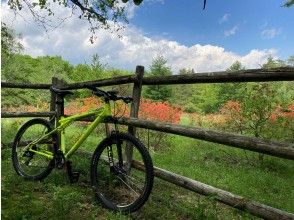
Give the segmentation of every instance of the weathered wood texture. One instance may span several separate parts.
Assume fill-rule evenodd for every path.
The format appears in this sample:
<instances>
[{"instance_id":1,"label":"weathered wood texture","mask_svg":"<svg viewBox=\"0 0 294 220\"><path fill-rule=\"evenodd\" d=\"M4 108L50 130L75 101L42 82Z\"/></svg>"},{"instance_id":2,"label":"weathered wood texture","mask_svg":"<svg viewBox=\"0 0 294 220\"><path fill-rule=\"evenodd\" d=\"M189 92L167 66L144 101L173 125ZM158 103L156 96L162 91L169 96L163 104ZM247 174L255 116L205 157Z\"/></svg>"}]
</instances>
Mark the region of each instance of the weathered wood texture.
<instances>
[{"instance_id":1,"label":"weathered wood texture","mask_svg":"<svg viewBox=\"0 0 294 220\"><path fill-rule=\"evenodd\" d=\"M4 118L12 118L29 117L50 117L55 115L55 112L53 111L50 111L46 112L1 112L1 117Z\"/></svg>"},{"instance_id":2,"label":"weathered wood texture","mask_svg":"<svg viewBox=\"0 0 294 220\"><path fill-rule=\"evenodd\" d=\"M260 139L261 138L250 137L241 135L222 132L204 129L203 128L191 127L166 123L155 121L147 120L132 118L121 118L117 120L119 124L138 127L169 133L180 135L212 142L226 145L247 150L258 152L270 155L293 160L294 158L294 143L283 143Z\"/></svg>"},{"instance_id":3,"label":"weathered wood texture","mask_svg":"<svg viewBox=\"0 0 294 220\"><path fill-rule=\"evenodd\" d=\"M64 115L64 97L61 96L57 94L55 94L55 106L56 116L56 120L59 121L60 117ZM52 81L53 81L53 85L57 88L59 89L66 85L64 81L62 80L57 79L59 78L53 78Z\"/></svg>"},{"instance_id":4,"label":"weathered wood texture","mask_svg":"<svg viewBox=\"0 0 294 220\"><path fill-rule=\"evenodd\" d=\"M57 94L53 92L52 94L51 92L51 104L50 108L53 108L56 113L55 118L51 122L54 126L54 123L57 124L61 117L62 116L64 115L64 97ZM52 80L52 85L57 88L61 88L65 85L66 85L65 81L61 80L57 78L53 77ZM54 141L59 145L57 146L61 146L61 133L57 133L56 135L53 135ZM64 132L63 130L62 132Z\"/></svg>"},{"instance_id":5,"label":"weathered wood texture","mask_svg":"<svg viewBox=\"0 0 294 220\"><path fill-rule=\"evenodd\" d=\"M274 220L278 219L282 220L287 220L294 219L294 214L271 207L251 200L234 194L227 191L222 190L198 181L182 176L160 168L154 167L154 175L157 177L166 181L203 195L208 196L212 196L218 201L237 209L246 211L256 216L266 219L270 219ZM133 166L138 169L144 170L142 163L138 161L133 161Z\"/></svg>"},{"instance_id":6,"label":"weathered wood texture","mask_svg":"<svg viewBox=\"0 0 294 220\"><path fill-rule=\"evenodd\" d=\"M69 84L61 88L64 89L72 90L75 89L83 89L87 87L88 86L94 86L98 87L107 86L118 85L132 83L133 83L135 79L136 78L132 75L128 76L125 76L117 77L106 79L91 81L76 83Z\"/></svg>"},{"instance_id":7,"label":"weathered wood texture","mask_svg":"<svg viewBox=\"0 0 294 220\"><path fill-rule=\"evenodd\" d=\"M264 69L253 69L237 71L227 72L227 71L199 73L182 75L177 75L157 77L147 77L143 78L142 84L145 85L177 84L211 83L238 82L247 82L276 81L294 81L294 67L282 67L284 68ZM61 88L63 89L82 89L88 86L95 86L99 87L132 83L136 81L136 76L130 75L128 76L124 76L107 79L92 81L76 83L71 83ZM35 89L49 89L52 84L31 84L17 83L1 82L2 88L12 88Z\"/></svg>"},{"instance_id":8,"label":"weathered wood texture","mask_svg":"<svg viewBox=\"0 0 294 220\"><path fill-rule=\"evenodd\" d=\"M287 220L294 219L294 214L290 213L262 204L229 192L206 184L186 177L182 176L160 168L154 166L154 175L159 178L168 182L176 185L205 196L211 196L218 201L225 204L240 210L248 212L256 216L267 219L274 219ZM144 170L141 162L133 160L132 166L135 168L143 171ZM92 154L93 153L81 150L76 151L84 157L91 158Z\"/></svg>"},{"instance_id":9,"label":"weathered wood texture","mask_svg":"<svg viewBox=\"0 0 294 220\"><path fill-rule=\"evenodd\" d=\"M184 126L161 122L148 120L133 118L117 118L117 123L123 125L138 127L148 129L179 135L212 142L246 150L257 152L273 156L294 160L294 143L285 143L261 139L261 138L252 137L229 133L211 130L201 128ZM80 120L83 121L93 121L93 119L87 118Z\"/></svg>"},{"instance_id":10,"label":"weathered wood texture","mask_svg":"<svg viewBox=\"0 0 294 220\"><path fill-rule=\"evenodd\" d=\"M137 118L138 118L139 109L140 105L141 96L142 86L142 81L144 73L144 67L142 66L137 66L136 69L136 77L134 82L132 98L133 98L133 103L132 101L130 112L130 117ZM128 167L130 168L133 155L133 151L132 146L128 144L126 150L126 155ZM128 132L133 135L136 136L136 128L132 126L129 126L128 128Z\"/></svg>"},{"instance_id":11,"label":"weathered wood texture","mask_svg":"<svg viewBox=\"0 0 294 220\"><path fill-rule=\"evenodd\" d=\"M35 84L19 83L2 82L1 83L1 87L4 88L12 88L29 89L49 89L51 85L52 84Z\"/></svg>"},{"instance_id":12,"label":"weathered wood texture","mask_svg":"<svg viewBox=\"0 0 294 220\"><path fill-rule=\"evenodd\" d=\"M254 69L235 71L230 72L226 71L216 72L196 73L194 74L178 75L167 76L155 77L149 77L143 78L142 85L151 85L174 84L184 84L207 83L214 83L237 82L251 82L274 81L294 81L294 67L283 67L285 68L263 69Z\"/></svg>"},{"instance_id":13,"label":"weathered wood texture","mask_svg":"<svg viewBox=\"0 0 294 220\"><path fill-rule=\"evenodd\" d=\"M131 105L130 116L132 118L138 118L139 109L140 105L141 97L142 85L142 81L144 73L144 67L142 66L137 66L136 69L136 78L134 82L132 98L133 98L133 101ZM135 135L135 129L133 126L129 126L128 131L130 133L133 135Z\"/></svg>"}]
</instances>

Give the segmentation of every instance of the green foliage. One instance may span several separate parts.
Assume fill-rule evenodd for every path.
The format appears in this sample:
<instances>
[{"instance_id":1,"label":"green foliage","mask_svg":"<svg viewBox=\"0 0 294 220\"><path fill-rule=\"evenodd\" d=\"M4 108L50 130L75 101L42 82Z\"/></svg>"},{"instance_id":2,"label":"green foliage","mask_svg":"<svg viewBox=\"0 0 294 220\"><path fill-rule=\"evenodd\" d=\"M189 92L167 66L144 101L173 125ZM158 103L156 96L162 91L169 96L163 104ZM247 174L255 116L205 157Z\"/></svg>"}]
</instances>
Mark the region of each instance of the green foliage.
<instances>
[{"instance_id":1,"label":"green foliage","mask_svg":"<svg viewBox=\"0 0 294 220\"><path fill-rule=\"evenodd\" d=\"M268 83L248 83L241 91L243 95L241 98L242 114L249 129L249 133L253 133L255 137L263 136L265 131L265 127L270 117L273 113L278 103L277 92L274 88L272 84Z\"/></svg>"},{"instance_id":2,"label":"green foliage","mask_svg":"<svg viewBox=\"0 0 294 220\"><path fill-rule=\"evenodd\" d=\"M68 63L70 62L65 61L60 57L53 57L47 56L43 57L33 58L27 55L14 55L14 60L7 66L2 70L2 80L9 82L28 83L51 83L51 78L55 76L55 77L62 78L68 82L73 82L68 75L73 71L73 67ZM31 104L36 105L41 102L49 102L49 91L41 90L29 90L7 89L3 89L1 96L2 99L1 106L16 106L26 104Z\"/></svg>"},{"instance_id":3,"label":"green foliage","mask_svg":"<svg viewBox=\"0 0 294 220\"><path fill-rule=\"evenodd\" d=\"M287 0L287 2L285 2L283 6L286 7L290 7L294 5L294 0Z\"/></svg>"},{"instance_id":4,"label":"green foliage","mask_svg":"<svg viewBox=\"0 0 294 220\"><path fill-rule=\"evenodd\" d=\"M97 203L89 181L90 153L89 158L82 154L72 158L74 170L78 170L81 174L78 182L74 184L69 184L65 174L64 170L54 170L43 182L25 181L20 177L16 175L11 163L11 149L2 150L2 185L1 189L2 195L2 207L1 215L2 219L110 219L115 220L130 219L258 219L247 213L216 202L214 196L204 197L159 179L155 178L154 188L150 198L144 206L135 213L126 216L119 213L114 214L103 208ZM293 193L293 161L267 156L263 164L248 164L242 150L174 135L167 135L172 147L163 152L160 151L152 154L153 161L157 166L202 182L234 193L259 202L290 212L294 211L292 203ZM249 156L257 154L248 151ZM88 143L84 146L89 148ZM101 133L97 135L101 138Z\"/></svg>"},{"instance_id":5,"label":"green foliage","mask_svg":"<svg viewBox=\"0 0 294 220\"><path fill-rule=\"evenodd\" d=\"M171 86L157 85L150 85L152 86L147 86L143 93L144 97L150 99L157 101L167 101L172 95L172 88ZM167 61L164 57L160 56L159 56L154 59L153 58L152 64L150 67L150 73L146 75L149 76L167 76L172 75L171 69L167 65Z\"/></svg>"},{"instance_id":6,"label":"green foliage","mask_svg":"<svg viewBox=\"0 0 294 220\"><path fill-rule=\"evenodd\" d=\"M111 74L107 72L107 64L102 63L98 54L94 54L92 58L92 62L89 64L78 64L78 65L74 67L72 72L68 72L69 76L73 82L81 82L94 80L111 77Z\"/></svg>"},{"instance_id":7,"label":"green foliage","mask_svg":"<svg viewBox=\"0 0 294 220\"><path fill-rule=\"evenodd\" d=\"M244 67L243 67L241 63L239 61L235 61L227 70L228 71L236 71L243 70L246 68Z\"/></svg>"},{"instance_id":8,"label":"green foliage","mask_svg":"<svg viewBox=\"0 0 294 220\"><path fill-rule=\"evenodd\" d=\"M289 104L293 103L294 97L293 82L277 82L273 83L236 83L220 84L218 96L218 104L220 107L229 101L236 101L237 104L240 104L240 110L235 112L235 121L227 121L226 128L231 127L233 132L239 131L259 137L284 140L291 138L291 126L285 127L279 121L274 123L270 121L270 117L274 114L278 106L282 106L283 108L287 108ZM262 67L267 69L281 67L286 65L284 61L279 60L275 60L271 57L269 57L266 63ZM230 71L242 68L241 63L234 63L228 70ZM279 132L279 126L284 128L284 133ZM273 132L273 127L277 127L276 132ZM238 123L236 118L242 121ZM290 126L292 122L288 122Z\"/></svg>"},{"instance_id":9,"label":"green foliage","mask_svg":"<svg viewBox=\"0 0 294 220\"><path fill-rule=\"evenodd\" d=\"M94 55L91 64L79 64L76 66L71 65L68 61L63 60L60 56L46 56L34 58L28 55L13 54L13 60L9 60L9 65L5 65L2 71L2 81L24 83L46 83L50 84L52 80L52 77L57 77L64 80L68 83L95 80L123 75L130 74L128 71L107 69L107 65L101 62L98 55ZM41 90L28 90L8 89L4 89L1 96L2 100L1 106L17 106L26 104L29 105L38 105L38 103L49 102L49 91ZM80 90L75 93L76 96L81 96L83 97L89 93L85 90Z\"/></svg>"},{"instance_id":10,"label":"green foliage","mask_svg":"<svg viewBox=\"0 0 294 220\"><path fill-rule=\"evenodd\" d=\"M243 83L222 83L217 86L219 87L217 95L217 102L216 104L218 109L228 101L231 100L239 100L242 93L240 93L240 91L245 84ZM239 61L235 61L227 70L228 72L235 71L243 70L246 68L244 67L243 67Z\"/></svg>"},{"instance_id":11,"label":"green foliage","mask_svg":"<svg viewBox=\"0 0 294 220\"><path fill-rule=\"evenodd\" d=\"M290 66L294 66L294 55L293 55L289 57L287 61L287 64Z\"/></svg>"},{"instance_id":12,"label":"green foliage","mask_svg":"<svg viewBox=\"0 0 294 220\"><path fill-rule=\"evenodd\" d=\"M22 44L18 41L18 37L19 37L13 30L8 27L7 26L5 23L1 22L1 64L2 70L9 67L12 62L13 64L14 60L14 55L20 53L23 49L23 48Z\"/></svg>"},{"instance_id":13,"label":"green foliage","mask_svg":"<svg viewBox=\"0 0 294 220\"><path fill-rule=\"evenodd\" d=\"M14 62L10 64L10 66L6 68L2 71L2 75L3 79L9 82L15 82L24 83L22 82L31 83L51 83L51 77L57 77L62 78L67 81L73 81L68 77L73 70L73 66L68 62L63 60L61 57L57 56L52 57L48 56L33 58L28 55L15 55Z\"/></svg>"},{"instance_id":14,"label":"green foliage","mask_svg":"<svg viewBox=\"0 0 294 220\"><path fill-rule=\"evenodd\" d=\"M264 64L262 66L263 69L267 69L274 68L282 67L286 66L286 65L285 61L281 60L276 60L272 57L270 57L272 56L268 57L267 62Z\"/></svg>"},{"instance_id":15,"label":"green foliage","mask_svg":"<svg viewBox=\"0 0 294 220\"><path fill-rule=\"evenodd\" d=\"M212 113L216 111L217 111L217 99L218 87L212 84L199 84L197 85L193 85L192 88L192 96L190 97L189 98L194 105L198 107L199 110L196 112L203 113Z\"/></svg>"}]
</instances>

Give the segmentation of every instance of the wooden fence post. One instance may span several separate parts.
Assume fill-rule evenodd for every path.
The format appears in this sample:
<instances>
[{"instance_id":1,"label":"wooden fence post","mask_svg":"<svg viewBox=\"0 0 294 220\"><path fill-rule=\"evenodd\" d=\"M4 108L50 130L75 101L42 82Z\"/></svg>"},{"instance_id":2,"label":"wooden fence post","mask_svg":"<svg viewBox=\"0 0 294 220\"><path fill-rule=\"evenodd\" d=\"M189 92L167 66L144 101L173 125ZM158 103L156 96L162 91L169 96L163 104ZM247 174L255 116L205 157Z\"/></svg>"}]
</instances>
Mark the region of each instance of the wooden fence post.
<instances>
[{"instance_id":1,"label":"wooden fence post","mask_svg":"<svg viewBox=\"0 0 294 220\"><path fill-rule=\"evenodd\" d=\"M56 100L56 96L54 92L50 90L51 96L50 107L50 111L56 111L55 100ZM57 87L57 80L59 80L55 77L52 77L52 85L53 87Z\"/></svg>"},{"instance_id":2,"label":"wooden fence post","mask_svg":"<svg viewBox=\"0 0 294 220\"><path fill-rule=\"evenodd\" d=\"M64 98L51 91L51 96L50 111L55 111L55 118L50 123L57 126L57 123L62 115L64 115ZM65 83L63 80L59 80L58 78L54 77L52 77L52 86L59 88L66 84ZM59 142L61 141L60 134L58 134L55 141L59 147L61 143Z\"/></svg>"},{"instance_id":3,"label":"wooden fence post","mask_svg":"<svg viewBox=\"0 0 294 220\"><path fill-rule=\"evenodd\" d=\"M142 81L144 73L144 66L137 66L136 69L136 75L133 88L133 92L132 96L133 100L132 105L131 103L130 117L134 118L138 118L138 115L141 97L142 85ZM131 146L127 146L126 153L126 157L128 166L128 170L130 169L132 158L133 150ZM128 132L133 135L135 136L136 132L136 128L132 126L129 126L128 128Z\"/></svg>"}]
</instances>

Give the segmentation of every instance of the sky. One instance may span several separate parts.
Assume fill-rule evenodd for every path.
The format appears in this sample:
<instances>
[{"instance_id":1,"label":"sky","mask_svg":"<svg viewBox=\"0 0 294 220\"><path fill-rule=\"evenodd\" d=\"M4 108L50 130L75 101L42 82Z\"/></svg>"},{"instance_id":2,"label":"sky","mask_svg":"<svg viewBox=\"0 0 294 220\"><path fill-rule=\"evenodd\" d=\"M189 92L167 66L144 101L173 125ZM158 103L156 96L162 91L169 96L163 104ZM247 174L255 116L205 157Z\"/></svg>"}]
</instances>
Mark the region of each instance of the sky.
<instances>
[{"instance_id":1,"label":"sky","mask_svg":"<svg viewBox=\"0 0 294 220\"><path fill-rule=\"evenodd\" d=\"M97 31L97 38L93 45L89 41L88 24L74 16L67 19L59 28L46 32L34 22L29 10L22 10L21 16L16 16L3 1L1 9L2 21L22 35L21 41L25 48L24 53L34 57L47 55L54 56L59 56L73 64L90 63L93 55L98 54L102 61L112 67L130 70L134 70L137 65L143 65L148 69L153 59L160 55L164 56L175 74L182 68L193 69L197 72L218 71L225 70L234 62L238 60L247 68L258 68L271 56L277 59L285 59L294 54L294 6L290 8L281 7L285 0L248 0L244 1L228 0L207 0L206 10L202 10L203 0L144 0L142 4L138 7L131 3L127 3L127 14L129 21L124 30L120 32L121 37L109 31L101 30ZM54 6L59 15L65 16L71 12L67 9Z\"/></svg>"}]
</instances>

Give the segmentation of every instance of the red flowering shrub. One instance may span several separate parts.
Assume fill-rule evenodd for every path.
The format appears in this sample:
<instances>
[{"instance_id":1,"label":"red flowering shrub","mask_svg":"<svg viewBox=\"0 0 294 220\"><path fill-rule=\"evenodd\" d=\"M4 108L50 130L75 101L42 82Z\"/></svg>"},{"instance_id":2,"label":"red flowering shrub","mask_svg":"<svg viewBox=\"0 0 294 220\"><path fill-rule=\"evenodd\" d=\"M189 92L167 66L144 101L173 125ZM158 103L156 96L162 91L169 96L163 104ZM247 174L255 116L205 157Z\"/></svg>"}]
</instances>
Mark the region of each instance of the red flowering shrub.
<instances>
[{"instance_id":1,"label":"red flowering shrub","mask_svg":"<svg viewBox=\"0 0 294 220\"><path fill-rule=\"evenodd\" d=\"M154 102L150 100L146 99L142 99L140 105L139 118L160 121L174 123L179 123L182 112L183 111L179 108L171 106L168 102ZM167 139L167 135L165 133L143 129L138 129L137 133L140 139L145 145L149 149L157 150L161 149L161 150L169 146L169 139Z\"/></svg>"},{"instance_id":2,"label":"red flowering shrub","mask_svg":"<svg viewBox=\"0 0 294 220\"><path fill-rule=\"evenodd\" d=\"M227 130L237 131L241 133L243 133L245 129L244 124L245 126L242 108L240 103L236 101L230 100L224 104L220 110L220 112L225 118L225 122L223 128Z\"/></svg>"},{"instance_id":3,"label":"red flowering shrub","mask_svg":"<svg viewBox=\"0 0 294 220\"><path fill-rule=\"evenodd\" d=\"M141 104L140 102L139 118L154 120L168 122L175 123L179 123L182 112L181 108L172 107L169 103L165 102L154 102L150 100L146 99L142 99Z\"/></svg>"},{"instance_id":4,"label":"red flowering shrub","mask_svg":"<svg viewBox=\"0 0 294 220\"><path fill-rule=\"evenodd\" d=\"M277 106L277 107L274 112L270 117L271 122L276 122L279 118L290 119L294 120L294 105L289 105L287 109L283 109L281 106Z\"/></svg>"}]
</instances>

